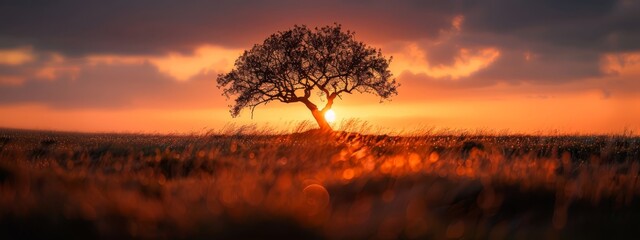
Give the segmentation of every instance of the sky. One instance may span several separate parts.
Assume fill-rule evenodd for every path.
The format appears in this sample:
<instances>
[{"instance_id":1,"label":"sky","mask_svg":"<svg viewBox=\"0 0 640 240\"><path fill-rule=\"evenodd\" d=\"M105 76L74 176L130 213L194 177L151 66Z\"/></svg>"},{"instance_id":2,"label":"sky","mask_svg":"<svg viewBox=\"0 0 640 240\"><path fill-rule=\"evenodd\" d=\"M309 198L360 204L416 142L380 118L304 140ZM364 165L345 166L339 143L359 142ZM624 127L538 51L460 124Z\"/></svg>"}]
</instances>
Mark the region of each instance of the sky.
<instances>
[{"instance_id":1,"label":"sky","mask_svg":"<svg viewBox=\"0 0 640 240\"><path fill-rule=\"evenodd\" d=\"M313 117L303 104L272 103L256 108L252 118L249 109L232 119L228 108L233 102L224 98L216 85L217 75L232 70L235 59L243 52L275 32L290 29L296 24L317 27L340 23L344 29L354 31L356 39L381 50L384 56L393 58L389 69L400 84L399 95L381 103L374 95L348 95L335 102L336 128L350 119L365 121L376 129L395 132L434 128L519 133L564 133L599 134L640 132L640 1L560 0L500 0L386 1L382 0L326 1L285 0L279 1L233 0L209 1L125 0L103 1L67 0L60 1L7 0L0 2L0 127L92 132L190 133L224 129L232 125L256 124L268 128L285 130L295 128L300 121L313 121Z\"/></svg>"}]
</instances>

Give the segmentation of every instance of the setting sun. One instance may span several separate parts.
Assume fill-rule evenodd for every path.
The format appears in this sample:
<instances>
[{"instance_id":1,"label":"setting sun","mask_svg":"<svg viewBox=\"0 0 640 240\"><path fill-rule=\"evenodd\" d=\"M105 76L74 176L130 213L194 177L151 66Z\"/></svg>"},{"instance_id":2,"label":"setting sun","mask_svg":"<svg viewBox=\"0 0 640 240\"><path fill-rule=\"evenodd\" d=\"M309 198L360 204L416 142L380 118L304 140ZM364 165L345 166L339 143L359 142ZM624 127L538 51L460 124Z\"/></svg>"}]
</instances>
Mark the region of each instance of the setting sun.
<instances>
[{"instance_id":1,"label":"setting sun","mask_svg":"<svg viewBox=\"0 0 640 240\"><path fill-rule=\"evenodd\" d=\"M325 114L325 120L326 118L327 122L332 123L336 120L336 117L335 112L331 109L329 109Z\"/></svg>"}]
</instances>

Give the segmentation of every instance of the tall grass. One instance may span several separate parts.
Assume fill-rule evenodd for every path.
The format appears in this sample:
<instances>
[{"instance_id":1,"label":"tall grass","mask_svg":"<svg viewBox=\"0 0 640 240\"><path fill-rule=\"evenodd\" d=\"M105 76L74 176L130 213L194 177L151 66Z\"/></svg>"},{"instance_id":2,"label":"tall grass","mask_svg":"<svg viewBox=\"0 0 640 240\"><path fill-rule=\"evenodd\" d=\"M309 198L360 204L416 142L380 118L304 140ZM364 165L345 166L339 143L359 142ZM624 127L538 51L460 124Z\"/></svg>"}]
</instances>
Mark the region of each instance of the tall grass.
<instances>
[{"instance_id":1,"label":"tall grass","mask_svg":"<svg viewBox=\"0 0 640 240\"><path fill-rule=\"evenodd\" d=\"M11 238L46 237L111 238L312 238L349 239L358 238L405 239L444 238L590 238L632 236L640 231L635 227L640 220L639 183L640 138L630 135L592 136L533 136L442 130L427 128L421 132L384 134L364 122L345 122L335 134L319 134L311 130L310 123L302 123L292 128L295 133L254 126L230 126L204 134L184 135L93 134L2 130L0 134L0 235ZM362 134L354 132L376 132L381 134Z\"/></svg>"}]
</instances>

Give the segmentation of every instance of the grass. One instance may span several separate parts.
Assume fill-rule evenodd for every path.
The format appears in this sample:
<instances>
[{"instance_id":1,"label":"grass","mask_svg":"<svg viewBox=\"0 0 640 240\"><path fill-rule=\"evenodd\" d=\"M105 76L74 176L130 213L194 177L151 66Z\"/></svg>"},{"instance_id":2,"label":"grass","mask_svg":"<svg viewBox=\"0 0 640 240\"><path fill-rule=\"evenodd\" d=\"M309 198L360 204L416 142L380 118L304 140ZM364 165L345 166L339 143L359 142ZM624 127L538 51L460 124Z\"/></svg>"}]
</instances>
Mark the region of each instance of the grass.
<instances>
[{"instance_id":1,"label":"grass","mask_svg":"<svg viewBox=\"0 0 640 240\"><path fill-rule=\"evenodd\" d=\"M228 128L224 132L194 135L89 134L7 130L0 130L0 239L48 238L57 237L90 239L103 238L206 238L227 239L266 238L329 239L460 239L589 239L638 237L640 217L640 180L640 138L631 136L545 136L423 133L404 136L364 135L342 132L331 135L316 134L312 131L289 134L247 134L243 129Z\"/></svg>"}]
</instances>

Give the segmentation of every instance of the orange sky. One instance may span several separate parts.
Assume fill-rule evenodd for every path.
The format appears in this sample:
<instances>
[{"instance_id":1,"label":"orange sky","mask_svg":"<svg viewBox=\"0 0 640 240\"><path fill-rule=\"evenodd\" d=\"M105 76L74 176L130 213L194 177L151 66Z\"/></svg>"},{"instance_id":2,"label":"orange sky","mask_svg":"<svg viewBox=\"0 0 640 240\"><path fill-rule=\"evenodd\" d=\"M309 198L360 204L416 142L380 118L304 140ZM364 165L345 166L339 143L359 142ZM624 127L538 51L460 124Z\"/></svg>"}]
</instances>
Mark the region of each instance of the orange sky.
<instances>
[{"instance_id":1,"label":"orange sky","mask_svg":"<svg viewBox=\"0 0 640 240\"><path fill-rule=\"evenodd\" d=\"M463 100L440 100L427 103L401 103L389 102L378 105L375 100L368 104L338 104L334 107L337 117L334 127L340 128L341 121L352 118L369 122L372 131L401 133L428 128L476 131L485 130L492 132L531 133L552 133L557 131L561 133L622 133L625 129L639 131L637 123L640 119L640 99L604 100L596 94L557 97L553 99L521 98L490 99L469 101ZM227 109L221 108L212 108L181 110L171 109L126 109L104 110L77 110L71 109L59 110L36 105L5 106L0 108L3 116L0 120L0 125L5 127L35 129L47 129L90 132L201 133L210 130L219 130L227 124L255 124L272 127L279 131L287 131L299 121L313 121L310 114L303 105L289 105L275 103L268 106L257 109L252 120L247 113L236 119L229 117Z\"/></svg>"},{"instance_id":2,"label":"orange sky","mask_svg":"<svg viewBox=\"0 0 640 240\"><path fill-rule=\"evenodd\" d=\"M333 107L338 117L333 127L340 128L340 123L347 119L358 119L369 122L374 130L380 129L384 132L404 132L424 128L502 131L506 130L516 133L550 133L556 131L567 133L621 133L626 129L638 131L640 120L640 96L634 95L606 98L601 92L591 89L568 92L562 88L575 88L583 82L569 84L565 86L544 87L523 85L515 86L496 85L477 89L440 89L434 85L432 89L426 89L415 82L399 78L402 86L397 97L391 101L379 103L375 96L357 95L347 96ZM127 106L109 109L93 108L59 108L37 103L22 103L0 106L0 126L14 128L63 130L68 131L103 132L189 133L219 129L230 123L268 126L285 131L297 122L306 120L313 121L312 116L303 105L274 103L258 108L252 120L247 110L240 118L231 118L225 105L231 103L218 96L221 92L211 84L209 89L204 89L208 94L216 96L212 107L202 106L202 98L180 99L181 106L146 98L135 99ZM203 72L218 72L231 70L233 60L242 50L211 46L201 46L192 56L173 53L155 57L104 55L87 56L85 64L89 66L118 64L133 65L151 64L159 72L179 82L184 82ZM426 54L413 43L407 43L403 49L389 53L395 57L391 67L396 77L407 73L418 74L441 79L436 81L456 82L460 76L468 76L492 64L500 55L499 50L488 48L471 52L462 48L452 65L431 65L422 56ZM603 57L602 68L615 74L600 82L640 77L640 54L627 54L620 56L608 54ZM58 56L54 60L35 69L33 74L41 77L40 81L54 81L57 75L69 74L75 78L82 67ZM15 65L30 61L32 49L26 47L1 52L0 63ZM21 85L23 80L4 79L5 85ZM539 95L540 91L549 95Z\"/></svg>"},{"instance_id":3,"label":"orange sky","mask_svg":"<svg viewBox=\"0 0 640 240\"><path fill-rule=\"evenodd\" d=\"M520 133L622 133L627 130L640 131L640 47L627 42L627 36L614 29L601 41L589 42L585 39L571 37L586 33L566 32L566 38L549 37L560 31L538 19L524 19L528 16L510 15L518 28L511 30L476 11L445 7L446 13L413 11L414 6L399 4L397 9L388 9L387 14L395 16L391 22L366 25L367 16L357 11L350 15L331 15L336 19L345 21L345 28L355 30L357 39L382 50L384 56L393 56L391 71L401 84L398 96L381 104L374 95L347 95L333 106L337 116L334 127L339 129L342 121L353 118L369 122L371 131L402 133L424 128L475 130ZM236 58L253 43L259 43L269 34L300 22L327 22L322 17L323 8L307 16L287 16L291 22L266 22L257 29L228 28L211 19L209 25L216 25L221 34L209 33L189 23L191 15L171 15L174 24L164 24L177 33L166 35L162 29L148 36L164 36L146 39L146 35L138 36L136 31L155 31L154 23L139 19L123 25L113 25L113 18L92 20L120 34L105 36L99 31L76 35L82 42L70 38L42 35L36 32L12 27L0 32L0 127L95 132L186 133L223 129L228 124L254 124L289 132L298 121L314 121L311 115L302 104L271 103L257 108L252 120L248 109L238 118L231 118L227 106L233 103L224 99L215 85L216 74L231 70ZM632 3L622 2L607 6L605 16L623 20L636 5ZM548 14L550 20L571 24L575 22L541 5L541 14ZM586 13L574 17L608 22ZM428 26L418 24L419 18L425 16L432 24ZM383 11L384 6L370 5L371 11ZM262 20L266 15L256 13L252 17ZM57 21L53 19L50 28L56 28ZM125 12L121 18L134 18ZM3 39L25 39L8 42ZM221 18L234 18L233 13ZM565 45L572 38L575 44Z\"/></svg>"}]
</instances>

